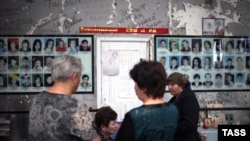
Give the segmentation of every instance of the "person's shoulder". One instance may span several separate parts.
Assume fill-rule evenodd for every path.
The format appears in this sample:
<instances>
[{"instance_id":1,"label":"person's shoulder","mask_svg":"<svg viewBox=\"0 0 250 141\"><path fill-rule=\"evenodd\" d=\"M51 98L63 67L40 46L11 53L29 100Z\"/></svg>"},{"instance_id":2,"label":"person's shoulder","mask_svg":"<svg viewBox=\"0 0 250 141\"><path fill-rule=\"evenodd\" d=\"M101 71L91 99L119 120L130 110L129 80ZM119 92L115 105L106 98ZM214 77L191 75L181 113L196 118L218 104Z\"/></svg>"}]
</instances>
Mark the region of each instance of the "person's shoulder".
<instances>
[{"instance_id":1,"label":"person's shoulder","mask_svg":"<svg viewBox=\"0 0 250 141\"><path fill-rule=\"evenodd\" d=\"M37 94L33 97L33 101L38 100L44 99L46 97L46 93L47 92L43 91ZM32 83L31 85L33 86L35 84Z\"/></svg>"},{"instance_id":2,"label":"person's shoulder","mask_svg":"<svg viewBox=\"0 0 250 141\"><path fill-rule=\"evenodd\" d=\"M140 106L138 107L132 108L131 110L126 113L126 114L131 116L139 114L143 111L144 111L145 107L144 106Z\"/></svg>"},{"instance_id":3,"label":"person's shoulder","mask_svg":"<svg viewBox=\"0 0 250 141\"><path fill-rule=\"evenodd\" d=\"M164 106L170 108L171 109L175 109L176 108L177 109L176 105L173 103L167 102L163 104Z\"/></svg>"},{"instance_id":4,"label":"person's shoulder","mask_svg":"<svg viewBox=\"0 0 250 141\"><path fill-rule=\"evenodd\" d=\"M183 89L183 96L187 97L191 96L195 96L195 95L194 91L186 89ZM180 97L182 95L181 93ZM204 83L205 85L205 82Z\"/></svg>"},{"instance_id":5,"label":"person's shoulder","mask_svg":"<svg viewBox=\"0 0 250 141\"><path fill-rule=\"evenodd\" d=\"M130 113L136 112L142 108L142 106L140 106L138 107L133 108L129 111L127 112Z\"/></svg>"},{"instance_id":6,"label":"person's shoulder","mask_svg":"<svg viewBox=\"0 0 250 141\"><path fill-rule=\"evenodd\" d=\"M44 92L39 92L41 93L37 93L34 97L35 98L43 95ZM33 84L34 83L30 84L33 85Z\"/></svg>"}]
</instances>

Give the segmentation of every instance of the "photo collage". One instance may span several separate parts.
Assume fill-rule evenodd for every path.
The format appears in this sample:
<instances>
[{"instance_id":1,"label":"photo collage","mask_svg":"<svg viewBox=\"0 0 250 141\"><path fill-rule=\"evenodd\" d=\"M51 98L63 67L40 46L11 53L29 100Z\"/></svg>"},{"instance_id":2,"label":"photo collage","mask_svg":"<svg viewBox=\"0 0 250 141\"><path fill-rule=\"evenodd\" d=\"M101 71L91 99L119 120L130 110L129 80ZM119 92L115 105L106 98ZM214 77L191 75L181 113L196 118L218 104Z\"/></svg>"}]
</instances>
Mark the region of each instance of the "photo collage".
<instances>
[{"instance_id":1,"label":"photo collage","mask_svg":"<svg viewBox=\"0 0 250 141\"><path fill-rule=\"evenodd\" d=\"M36 93L49 87L53 86L53 80L51 74L51 64L53 59L58 56L67 54L75 56L81 59L84 69L82 73L80 85L76 93L93 93L93 51L93 35L72 35L70 36L0 36L0 93Z\"/></svg>"},{"instance_id":2,"label":"photo collage","mask_svg":"<svg viewBox=\"0 0 250 141\"><path fill-rule=\"evenodd\" d=\"M166 70L167 74L178 71L186 75L189 80L191 84L191 88L198 91L229 90L246 90L250 88L250 39L246 37L213 37L191 36L172 36L156 35L154 38L155 60L156 60L162 63Z\"/></svg>"}]
</instances>

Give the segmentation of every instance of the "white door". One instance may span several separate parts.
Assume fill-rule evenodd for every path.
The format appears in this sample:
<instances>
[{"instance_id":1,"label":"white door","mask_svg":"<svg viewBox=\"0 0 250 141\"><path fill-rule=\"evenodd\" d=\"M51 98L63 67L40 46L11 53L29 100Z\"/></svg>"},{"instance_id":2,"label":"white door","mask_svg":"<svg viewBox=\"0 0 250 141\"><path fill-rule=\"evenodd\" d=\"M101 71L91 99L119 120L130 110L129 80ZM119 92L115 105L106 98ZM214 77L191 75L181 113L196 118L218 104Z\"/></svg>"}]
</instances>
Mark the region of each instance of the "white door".
<instances>
[{"instance_id":1,"label":"white door","mask_svg":"<svg viewBox=\"0 0 250 141\"><path fill-rule=\"evenodd\" d=\"M134 91L134 82L130 79L129 74L130 69L137 63L142 59L148 60L152 53L152 47L150 47L149 38L115 38L113 37L109 38L101 37L97 39L97 108L107 105L111 106L118 114L118 121L123 120L125 113L131 109L140 105L141 105L141 101L139 101Z\"/></svg>"}]
</instances>

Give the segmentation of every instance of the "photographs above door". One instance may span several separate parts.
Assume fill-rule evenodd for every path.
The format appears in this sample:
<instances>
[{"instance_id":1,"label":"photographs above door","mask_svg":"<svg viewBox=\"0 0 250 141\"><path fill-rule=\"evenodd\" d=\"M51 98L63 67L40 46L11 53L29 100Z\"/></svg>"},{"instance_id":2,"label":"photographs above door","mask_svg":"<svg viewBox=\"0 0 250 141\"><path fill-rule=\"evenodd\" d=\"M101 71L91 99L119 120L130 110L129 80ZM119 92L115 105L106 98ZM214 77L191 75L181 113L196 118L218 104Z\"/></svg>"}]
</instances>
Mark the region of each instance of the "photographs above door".
<instances>
[{"instance_id":1,"label":"photographs above door","mask_svg":"<svg viewBox=\"0 0 250 141\"><path fill-rule=\"evenodd\" d=\"M1 35L0 38L0 94L11 93L15 94L18 93L23 93L27 94L36 93L40 92L53 85L51 77L51 68L50 70L51 60L54 58L61 55L67 54L75 56L81 59L84 69L82 73L81 80L79 87L76 93L78 94L87 93L93 93L94 86L93 65L94 59L93 55L94 47L93 35L71 35L67 36L53 35L31 35L5 36Z\"/></svg>"},{"instance_id":2,"label":"photographs above door","mask_svg":"<svg viewBox=\"0 0 250 141\"><path fill-rule=\"evenodd\" d=\"M166 69L167 75L177 71L186 75L191 83L193 90L200 91L217 91L221 90L225 91L242 90L250 90L250 39L246 37L241 37L233 36L228 37L206 36L174 36L156 35L154 38L154 53L155 51L154 59L162 63Z\"/></svg>"}]
</instances>

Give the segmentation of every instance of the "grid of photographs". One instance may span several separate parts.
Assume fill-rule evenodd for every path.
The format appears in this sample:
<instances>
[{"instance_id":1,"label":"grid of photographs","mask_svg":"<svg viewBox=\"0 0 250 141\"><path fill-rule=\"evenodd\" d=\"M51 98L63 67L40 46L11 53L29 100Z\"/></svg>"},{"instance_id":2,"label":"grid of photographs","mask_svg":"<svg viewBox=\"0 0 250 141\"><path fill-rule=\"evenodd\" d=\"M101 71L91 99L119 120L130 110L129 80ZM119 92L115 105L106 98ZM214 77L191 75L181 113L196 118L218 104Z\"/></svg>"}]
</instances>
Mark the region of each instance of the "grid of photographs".
<instances>
[{"instance_id":1,"label":"grid of photographs","mask_svg":"<svg viewBox=\"0 0 250 141\"><path fill-rule=\"evenodd\" d=\"M156 60L162 63L166 70L167 74L170 74L177 71L185 74L191 83L193 90L201 91L236 90L249 90L250 86L250 38L246 37L240 37L232 36L228 37L226 36L222 37L202 36L174 36L156 35L154 38L155 60Z\"/></svg>"},{"instance_id":2,"label":"grid of photographs","mask_svg":"<svg viewBox=\"0 0 250 141\"><path fill-rule=\"evenodd\" d=\"M77 93L93 93L93 45L93 35L80 35L60 36L56 35L54 36L50 35L50 36L25 35L23 36L0 36L0 93L36 93L46 89L47 87L51 87L53 83L51 76L51 63L52 59L58 56L66 54L72 55L77 57L81 59L84 69L82 73L81 80Z\"/></svg>"}]
</instances>

